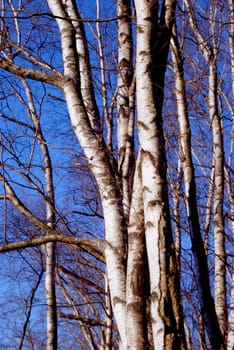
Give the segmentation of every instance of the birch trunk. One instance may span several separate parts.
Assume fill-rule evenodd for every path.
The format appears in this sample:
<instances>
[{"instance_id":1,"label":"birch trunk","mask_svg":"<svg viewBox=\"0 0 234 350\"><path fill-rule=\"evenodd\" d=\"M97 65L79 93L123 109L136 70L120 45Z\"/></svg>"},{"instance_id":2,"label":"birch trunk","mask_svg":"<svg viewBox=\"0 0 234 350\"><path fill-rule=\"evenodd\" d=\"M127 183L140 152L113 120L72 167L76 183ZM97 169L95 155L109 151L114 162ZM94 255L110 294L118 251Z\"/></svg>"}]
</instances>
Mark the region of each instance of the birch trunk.
<instances>
[{"instance_id":1,"label":"birch trunk","mask_svg":"<svg viewBox=\"0 0 234 350\"><path fill-rule=\"evenodd\" d=\"M176 27L174 27L174 33L171 41L172 49L172 55L174 67L175 81L175 91L177 100L178 112L178 119L180 135L181 154L181 158L183 166L185 187L185 197L188 221L191 238L194 257L195 270L201 308L203 323L205 327L212 347L212 349L220 349L224 348L223 338L220 330L213 300L211 293L209 278L208 268L205 250L201 235L196 196L196 186L194 174L194 169L191 150L191 134L188 116L183 67L183 62L177 38Z\"/></svg>"},{"instance_id":2,"label":"birch trunk","mask_svg":"<svg viewBox=\"0 0 234 350\"><path fill-rule=\"evenodd\" d=\"M56 301L55 278L55 274L56 258L55 251L56 243L52 242L45 245L46 265L45 287L46 301L46 306L47 310L46 314L47 324L47 341L46 350L57 350L57 305Z\"/></svg>"},{"instance_id":3,"label":"birch trunk","mask_svg":"<svg viewBox=\"0 0 234 350\"><path fill-rule=\"evenodd\" d=\"M232 82L232 100L234 105L234 0L229 0L230 10L230 35L229 39L230 47L231 66ZM231 284L231 289L232 287L231 294L230 306L229 323L228 331L227 344L227 349L229 350L233 350L234 346L234 273L232 273ZM231 182L232 181L228 181L228 185L229 187L228 189L231 212L231 216L233 216L234 214L234 197L233 192L230 186ZM231 224L232 230L233 233L234 231L234 224L233 220ZM234 120L231 122L233 123L232 128L233 131L234 129ZM233 146L233 139L232 141L232 148Z\"/></svg>"},{"instance_id":4,"label":"birch trunk","mask_svg":"<svg viewBox=\"0 0 234 350\"><path fill-rule=\"evenodd\" d=\"M128 253L127 276L127 294L126 298L127 304L127 338L128 350L132 349L136 350L147 349L148 347L146 304L148 285L147 275L146 271L148 267L146 254L145 243L144 215L141 176L141 162L138 160L135 173L130 215L130 219L128 229Z\"/></svg>"},{"instance_id":5,"label":"birch trunk","mask_svg":"<svg viewBox=\"0 0 234 350\"><path fill-rule=\"evenodd\" d=\"M182 167L182 163L179 157L178 162L177 170L178 178L177 183L174 187L173 190L174 194L173 196L174 210L173 212L175 220L175 247L177 263L179 275L181 278L181 242L182 238L181 231L181 225L180 204L180 196L179 196L181 185L183 173Z\"/></svg>"},{"instance_id":6,"label":"birch trunk","mask_svg":"<svg viewBox=\"0 0 234 350\"><path fill-rule=\"evenodd\" d=\"M43 157L46 186L46 216L47 226L52 229L55 229L55 201L54 196L53 173L53 168L47 144L42 132L39 120L38 120L31 90L28 84L25 80L21 79L23 85L25 90L28 101L28 113L33 123L36 133L36 138L40 146ZM46 268L45 281L46 307L47 331L47 343L46 350L57 350L57 307L55 283L55 276L56 256L55 251L57 243L51 242L45 245Z\"/></svg>"},{"instance_id":7,"label":"birch trunk","mask_svg":"<svg viewBox=\"0 0 234 350\"><path fill-rule=\"evenodd\" d=\"M234 346L234 311L233 313L234 307L234 273L232 273L231 284L232 288L231 290L231 294L230 298L231 298L230 306L231 312L230 310L229 321L228 333L227 342L227 350L233 350ZM234 266L233 267L234 269Z\"/></svg>"},{"instance_id":8,"label":"birch trunk","mask_svg":"<svg viewBox=\"0 0 234 350\"><path fill-rule=\"evenodd\" d=\"M125 215L127 222L129 215L133 175L135 161L134 148L134 114L131 109L133 107L131 102L134 94L135 94L135 89L131 89L132 83L134 86L132 61L133 49L133 42L131 20L131 2L128 0L118 0L117 5L117 14L119 18L118 21L118 88L117 99L118 121L118 167L120 174L122 183L123 201Z\"/></svg>"},{"instance_id":9,"label":"birch trunk","mask_svg":"<svg viewBox=\"0 0 234 350\"><path fill-rule=\"evenodd\" d=\"M228 331L227 346L227 350L233 350L234 346L234 273L232 273L231 280L231 284L232 288L231 293L229 323ZM234 0L229 0L230 8L230 28L229 35L230 41L230 49L232 77L232 89L233 103L234 101ZM232 180L231 182L230 170L229 170L228 176L227 187L230 203L230 213L232 222L231 223L231 227L233 233L234 231L234 192L232 187L231 189ZM234 140L232 140L231 145L230 155L234 154L233 153L234 145ZM232 132L234 136L234 117L232 117ZM228 164L231 170L231 158ZM234 109L232 106L232 115L234 115Z\"/></svg>"},{"instance_id":10,"label":"birch trunk","mask_svg":"<svg viewBox=\"0 0 234 350\"><path fill-rule=\"evenodd\" d=\"M75 34L74 50L76 50L79 62L80 85L80 89L83 101L92 127L96 132L98 134L102 133L99 115L99 111L96 102L94 92L93 82L92 77L92 72L90 64L90 59L87 44L87 40L83 22L82 23L81 17L74 0L68 0L63 2L66 10L67 15L72 19L71 23L73 27Z\"/></svg>"},{"instance_id":11,"label":"birch trunk","mask_svg":"<svg viewBox=\"0 0 234 350\"><path fill-rule=\"evenodd\" d=\"M124 238L127 234L123 210L121 192L116 170L111 163L104 140L100 140L95 132L92 128L85 108L80 89L79 60L76 52L74 48L75 37L73 28L71 22L66 19L70 16L66 13L63 2L59 0L55 1L47 0L53 14L58 17L57 21L61 36L62 52L63 56L64 70L63 92L66 100L71 120L72 127L84 152L91 169L97 181L102 202L105 221L105 233L106 245L105 254L108 278L112 303L121 341L123 345L123 349L126 349L126 283L126 265L125 261L126 255Z\"/></svg>"},{"instance_id":12,"label":"birch trunk","mask_svg":"<svg viewBox=\"0 0 234 350\"><path fill-rule=\"evenodd\" d=\"M150 282L151 317L154 347L158 349L181 349L185 348L183 325L181 321L181 313L178 274L175 253L170 223L166 169L167 170L162 122L162 112L164 81L171 29L174 18L175 1L166 1L158 23L158 2L154 1L136 0L135 4L137 19L137 41L136 64L136 90L137 94L138 132L141 150L141 170L144 210L146 245L149 268Z\"/></svg>"},{"instance_id":13,"label":"birch trunk","mask_svg":"<svg viewBox=\"0 0 234 350\"><path fill-rule=\"evenodd\" d=\"M125 294L126 288L125 284L126 276L126 270L125 261L126 255L124 238L127 234L122 203L121 191L119 187L118 180L115 175L116 171L109 162L109 156L104 145L101 145L87 122L87 117L83 108L83 104L77 95L77 90L72 81L64 84L64 94L67 102L73 128L77 136L95 177L97 181L101 198L105 222L105 233L106 245L105 254L108 278L113 308L122 343L126 340L125 326L126 314Z\"/></svg>"},{"instance_id":14,"label":"birch trunk","mask_svg":"<svg viewBox=\"0 0 234 350\"><path fill-rule=\"evenodd\" d=\"M103 332L104 334L104 344L103 349L106 350L111 350L112 348L112 337L113 319L112 308L110 294L109 288L108 281L107 277L105 275L105 289L106 293L105 302L105 310L106 314L105 321L105 328Z\"/></svg>"},{"instance_id":15,"label":"birch trunk","mask_svg":"<svg viewBox=\"0 0 234 350\"><path fill-rule=\"evenodd\" d=\"M225 243L224 220L223 206L224 196L224 157L223 134L220 117L218 114L217 89L217 75L216 56L210 58L209 87L209 111L212 124L213 138L213 148L214 170L214 236L215 258L215 306L220 328L225 343L227 332L227 314L226 291L226 262Z\"/></svg>"}]
</instances>

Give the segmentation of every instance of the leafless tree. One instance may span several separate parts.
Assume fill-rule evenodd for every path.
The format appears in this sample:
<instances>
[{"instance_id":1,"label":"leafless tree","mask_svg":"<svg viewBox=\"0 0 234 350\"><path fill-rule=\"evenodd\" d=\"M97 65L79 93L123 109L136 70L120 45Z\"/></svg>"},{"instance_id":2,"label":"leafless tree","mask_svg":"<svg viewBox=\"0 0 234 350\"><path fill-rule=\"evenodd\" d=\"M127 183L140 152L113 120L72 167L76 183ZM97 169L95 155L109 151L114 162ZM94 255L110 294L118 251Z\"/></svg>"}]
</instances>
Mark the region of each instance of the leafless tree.
<instances>
[{"instance_id":1,"label":"leafless tree","mask_svg":"<svg viewBox=\"0 0 234 350\"><path fill-rule=\"evenodd\" d=\"M208 0L198 4L191 0L150 0L119 0L110 3L99 0L88 5L74 0L42 0L36 5L31 1L1 0L0 97L2 109L0 122L1 166L1 200L3 216L1 252L40 250L45 278L39 274L32 290L29 309L22 329L20 347L30 334L28 326L37 285L44 283L47 321L46 350L59 348L64 339L72 350L73 341L82 349L191 349L196 348L231 349L233 345L233 289L230 294L227 287L233 279L233 266L229 266L232 254L233 240L230 233L233 228L233 112L231 91L226 81L233 81L233 13L224 1ZM12 204L22 224L26 220L35 234L24 234L22 228L16 233L8 231L12 213Z\"/></svg>"}]
</instances>

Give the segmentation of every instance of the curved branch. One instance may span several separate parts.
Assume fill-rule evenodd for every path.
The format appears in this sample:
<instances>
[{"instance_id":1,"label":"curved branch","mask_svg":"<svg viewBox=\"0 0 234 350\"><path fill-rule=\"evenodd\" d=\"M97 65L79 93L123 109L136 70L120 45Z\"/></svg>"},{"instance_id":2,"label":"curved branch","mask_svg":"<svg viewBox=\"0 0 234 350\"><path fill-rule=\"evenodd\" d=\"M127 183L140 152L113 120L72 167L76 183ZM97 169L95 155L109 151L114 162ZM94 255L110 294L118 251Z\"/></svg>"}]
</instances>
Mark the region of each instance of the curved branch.
<instances>
[{"instance_id":1,"label":"curved branch","mask_svg":"<svg viewBox=\"0 0 234 350\"><path fill-rule=\"evenodd\" d=\"M31 69L22 67L15 64L3 58L0 58L0 68L1 68L9 72L22 78L35 80L56 86L60 88L62 88L62 80L57 77L57 76L43 72L38 71Z\"/></svg>"},{"instance_id":2,"label":"curved branch","mask_svg":"<svg viewBox=\"0 0 234 350\"><path fill-rule=\"evenodd\" d=\"M46 233L49 234L54 234L56 231L52 228L51 228L45 223L40 219L33 214L23 203L18 197L11 186L1 173L0 174L0 180L4 185L7 192L8 193L4 196L11 201L20 213L26 217L33 223L36 225ZM0 195L0 199L4 198Z\"/></svg>"},{"instance_id":3,"label":"curved branch","mask_svg":"<svg viewBox=\"0 0 234 350\"><path fill-rule=\"evenodd\" d=\"M81 250L85 249L87 251L91 254L95 254L99 259L103 260L103 252L105 244L102 240L98 239L93 240L89 239L82 238L69 236L64 236L58 233L53 233L53 234L32 239L23 241L15 242L4 244L0 246L0 253L12 251L31 247L35 247L46 243L53 242L59 242L71 245L73 249Z\"/></svg>"}]
</instances>

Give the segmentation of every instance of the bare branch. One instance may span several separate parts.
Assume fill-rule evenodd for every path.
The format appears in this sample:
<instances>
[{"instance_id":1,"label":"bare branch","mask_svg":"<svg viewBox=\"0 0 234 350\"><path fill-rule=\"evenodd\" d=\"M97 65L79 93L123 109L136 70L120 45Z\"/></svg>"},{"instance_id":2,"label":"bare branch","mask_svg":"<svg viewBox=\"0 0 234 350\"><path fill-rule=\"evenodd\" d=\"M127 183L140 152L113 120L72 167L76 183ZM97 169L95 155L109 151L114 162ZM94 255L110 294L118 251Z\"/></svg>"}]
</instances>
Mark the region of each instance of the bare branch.
<instances>
[{"instance_id":1,"label":"bare branch","mask_svg":"<svg viewBox=\"0 0 234 350\"><path fill-rule=\"evenodd\" d=\"M1 68L13 74L21 77L26 79L30 79L42 82L56 86L60 88L62 87L62 80L57 77L54 75L43 72L38 71L31 69L25 68L17 65L4 58L0 58L0 68Z\"/></svg>"},{"instance_id":2,"label":"bare branch","mask_svg":"<svg viewBox=\"0 0 234 350\"><path fill-rule=\"evenodd\" d=\"M91 318L80 317L76 315L72 314L68 314L60 312L58 314L59 317L68 319L73 320L82 321L80 322L85 323L89 326L97 326L106 327L106 325L103 321L102 323L100 320L89 319Z\"/></svg>"},{"instance_id":3,"label":"bare branch","mask_svg":"<svg viewBox=\"0 0 234 350\"><path fill-rule=\"evenodd\" d=\"M103 260L103 249L105 245L103 241L98 239L93 240L76 237L59 235L59 233L54 233L47 236L40 237L30 240L15 242L4 244L0 247L0 253L12 251L31 247L35 247L46 243L53 242L59 242L71 245L73 249L84 250L89 251L92 253L99 254Z\"/></svg>"},{"instance_id":4,"label":"bare branch","mask_svg":"<svg viewBox=\"0 0 234 350\"><path fill-rule=\"evenodd\" d=\"M99 19L101 18L95 19L79 18L75 18L68 16L60 16L52 14L48 12L45 12L41 13L29 13L28 15L22 16L17 16L18 19L22 20L26 19L25 20L35 17L40 17L44 16L45 17L49 17L55 19L59 19L72 21L88 23L98 23L96 22L104 23L116 21L119 19L123 18L125 16L119 16L107 18ZM5 15L4 17L7 18L14 18L14 16L9 16Z\"/></svg>"}]
</instances>

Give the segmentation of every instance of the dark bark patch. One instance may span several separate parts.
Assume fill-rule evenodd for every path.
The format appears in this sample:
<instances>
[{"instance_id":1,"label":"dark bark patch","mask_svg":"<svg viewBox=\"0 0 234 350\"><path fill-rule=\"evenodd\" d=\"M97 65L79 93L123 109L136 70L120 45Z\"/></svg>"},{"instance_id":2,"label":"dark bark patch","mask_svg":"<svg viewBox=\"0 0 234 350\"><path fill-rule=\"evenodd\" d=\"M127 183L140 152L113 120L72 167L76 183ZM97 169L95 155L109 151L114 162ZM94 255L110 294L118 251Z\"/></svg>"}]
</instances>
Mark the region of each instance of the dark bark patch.
<instances>
[{"instance_id":1,"label":"dark bark patch","mask_svg":"<svg viewBox=\"0 0 234 350\"><path fill-rule=\"evenodd\" d=\"M141 291L142 286L144 282L144 275L141 273L140 273L142 270L142 262L141 262L134 264L134 267L131 279L131 285L132 289L135 294L135 295L139 295L139 291Z\"/></svg>"},{"instance_id":2,"label":"dark bark patch","mask_svg":"<svg viewBox=\"0 0 234 350\"><path fill-rule=\"evenodd\" d=\"M143 189L143 193L144 192L152 193L152 192L149 187L145 186L141 189Z\"/></svg>"},{"instance_id":3,"label":"dark bark patch","mask_svg":"<svg viewBox=\"0 0 234 350\"><path fill-rule=\"evenodd\" d=\"M140 121L139 122L138 120L137 125L138 130L141 128L145 130L149 130L149 129L148 125Z\"/></svg>"},{"instance_id":4,"label":"dark bark patch","mask_svg":"<svg viewBox=\"0 0 234 350\"><path fill-rule=\"evenodd\" d=\"M129 311L135 312L136 310L141 311L143 311L143 305L142 301L137 302L129 303L128 303L127 307Z\"/></svg>"},{"instance_id":5,"label":"dark bark patch","mask_svg":"<svg viewBox=\"0 0 234 350\"><path fill-rule=\"evenodd\" d=\"M113 300L113 304L114 306L121 303L122 304L125 302L121 299L117 297L114 297Z\"/></svg>"},{"instance_id":6,"label":"dark bark patch","mask_svg":"<svg viewBox=\"0 0 234 350\"><path fill-rule=\"evenodd\" d=\"M145 228L150 228L154 227L154 225L151 221L147 221L145 225L147 227Z\"/></svg>"},{"instance_id":7,"label":"dark bark patch","mask_svg":"<svg viewBox=\"0 0 234 350\"><path fill-rule=\"evenodd\" d=\"M158 200L152 200L148 202L148 207L150 207L161 206L162 204L162 202Z\"/></svg>"},{"instance_id":8,"label":"dark bark patch","mask_svg":"<svg viewBox=\"0 0 234 350\"><path fill-rule=\"evenodd\" d=\"M139 34L144 33L144 27L139 25L137 28L137 31Z\"/></svg>"},{"instance_id":9,"label":"dark bark patch","mask_svg":"<svg viewBox=\"0 0 234 350\"><path fill-rule=\"evenodd\" d=\"M151 162L151 163L155 165L156 164L156 160L155 156L151 153L152 152L146 151L142 149L142 154L143 156L148 158Z\"/></svg>"},{"instance_id":10,"label":"dark bark patch","mask_svg":"<svg viewBox=\"0 0 234 350\"><path fill-rule=\"evenodd\" d=\"M147 56L150 54L146 51L143 50L139 52L139 56Z\"/></svg>"}]
</instances>

